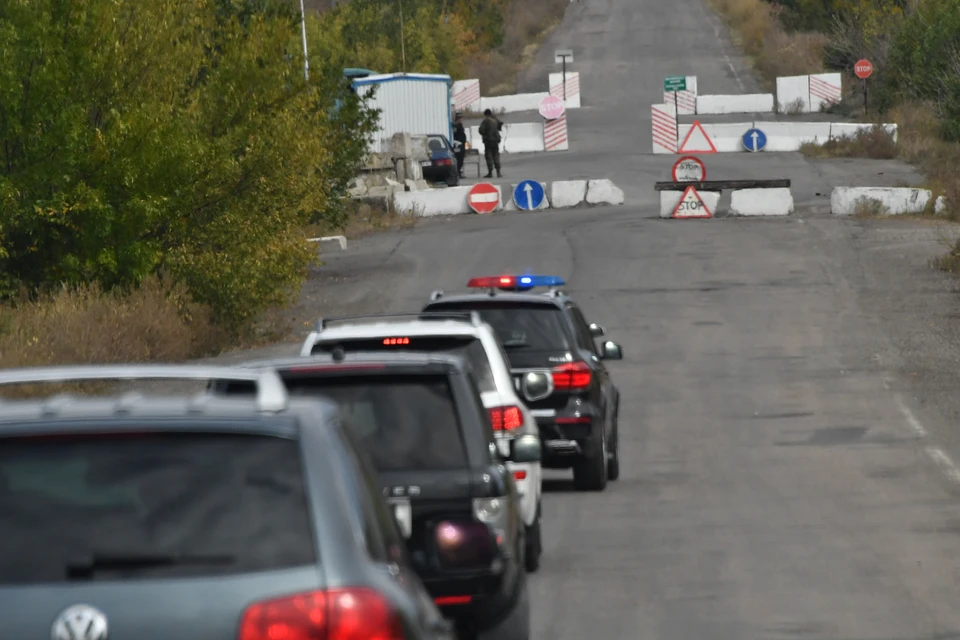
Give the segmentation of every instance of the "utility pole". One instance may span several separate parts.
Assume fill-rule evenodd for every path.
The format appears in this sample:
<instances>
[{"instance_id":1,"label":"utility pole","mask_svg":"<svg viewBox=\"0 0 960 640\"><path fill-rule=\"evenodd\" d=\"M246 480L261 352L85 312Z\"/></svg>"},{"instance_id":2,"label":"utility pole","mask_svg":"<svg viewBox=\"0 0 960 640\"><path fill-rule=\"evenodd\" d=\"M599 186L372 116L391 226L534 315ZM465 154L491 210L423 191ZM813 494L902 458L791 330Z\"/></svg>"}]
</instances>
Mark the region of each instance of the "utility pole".
<instances>
[{"instance_id":1,"label":"utility pole","mask_svg":"<svg viewBox=\"0 0 960 640\"><path fill-rule=\"evenodd\" d=\"M302 22L302 37L304 61L304 68L305 80L309 83L309 70L308 55L306 31L306 22L304 4L303 0L300 0L300 7Z\"/></svg>"},{"instance_id":2,"label":"utility pole","mask_svg":"<svg viewBox=\"0 0 960 640\"><path fill-rule=\"evenodd\" d=\"M404 24L402 4L402 0L398 0L399 11L400 25L401 48L402 58L402 71L405 75L406 72L405 57L405 47Z\"/></svg>"}]
</instances>

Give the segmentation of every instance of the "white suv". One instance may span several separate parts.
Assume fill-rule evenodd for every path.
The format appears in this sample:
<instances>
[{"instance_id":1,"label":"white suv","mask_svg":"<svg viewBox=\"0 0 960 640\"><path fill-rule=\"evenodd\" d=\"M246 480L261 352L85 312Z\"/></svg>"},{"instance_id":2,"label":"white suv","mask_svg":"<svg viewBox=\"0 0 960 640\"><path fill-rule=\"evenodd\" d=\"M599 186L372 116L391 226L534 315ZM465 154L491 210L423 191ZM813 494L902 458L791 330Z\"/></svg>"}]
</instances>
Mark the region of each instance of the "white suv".
<instances>
[{"instance_id":1,"label":"white suv","mask_svg":"<svg viewBox=\"0 0 960 640\"><path fill-rule=\"evenodd\" d=\"M398 351L402 350L452 353L465 358L473 368L483 404L489 413L501 454L506 457L510 450L510 440L524 434L539 435L536 419L517 394L511 376L507 357L492 327L481 319L478 312L453 312L357 316L321 319L302 345L301 356L329 353L338 348L348 352ZM540 463L508 463L521 497L521 516L527 528L526 569L531 572L538 570L542 550L541 533L541 510L542 476Z\"/></svg>"}]
</instances>

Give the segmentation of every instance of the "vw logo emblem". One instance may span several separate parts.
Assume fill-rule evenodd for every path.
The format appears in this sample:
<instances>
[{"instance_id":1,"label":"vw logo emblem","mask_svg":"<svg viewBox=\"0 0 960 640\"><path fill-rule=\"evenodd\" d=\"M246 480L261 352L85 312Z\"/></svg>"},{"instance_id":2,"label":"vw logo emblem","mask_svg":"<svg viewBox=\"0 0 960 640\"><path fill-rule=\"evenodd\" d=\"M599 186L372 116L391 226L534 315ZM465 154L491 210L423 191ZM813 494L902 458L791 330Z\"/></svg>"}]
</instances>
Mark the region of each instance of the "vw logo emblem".
<instances>
[{"instance_id":1,"label":"vw logo emblem","mask_svg":"<svg viewBox=\"0 0 960 640\"><path fill-rule=\"evenodd\" d=\"M51 640L108 640L108 627L106 615L95 607L83 604L78 604L67 608L58 615L54 621L52 629Z\"/></svg>"}]
</instances>

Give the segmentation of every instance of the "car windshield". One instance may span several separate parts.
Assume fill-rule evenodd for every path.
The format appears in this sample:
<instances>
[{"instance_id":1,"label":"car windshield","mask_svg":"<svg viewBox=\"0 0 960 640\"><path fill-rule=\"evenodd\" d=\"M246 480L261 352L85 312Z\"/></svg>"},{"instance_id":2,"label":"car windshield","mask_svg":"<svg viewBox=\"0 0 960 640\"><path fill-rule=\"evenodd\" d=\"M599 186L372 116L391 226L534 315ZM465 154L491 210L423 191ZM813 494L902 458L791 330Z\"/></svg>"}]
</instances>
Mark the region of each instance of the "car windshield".
<instances>
[{"instance_id":1,"label":"car windshield","mask_svg":"<svg viewBox=\"0 0 960 640\"><path fill-rule=\"evenodd\" d=\"M58 583L69 580L68 569L80 561L95 570L97 558L124 558L128 566L118 561L91 572L87 579L136 579L148 572L151 577L192 577L273 570L317 563L297 441L273 437L179 433L9 438L0 439L0 520L4 537L0 550L0 584ZM130 567L131 558L151 559Z\"/></svg>"},{"instance_id":2,"label":"car windshield","mask_svg":"<svg viewBox=\"0 0 960 640\"><path fill-rule=\"evenodd\" d=\"M470 363L480 392L491 392L497 390L487 353L479 339L473 336L385 336L376 338L336 340L316 343L312 349L311 354L329 353L339 346L347 352L368 352L403 351L438 352L461 356Z\"/></svg>"},{"instance_id":3,"label":"car windshield","mask_svg":"<svg viewBox=\"0 0 960 640\"><path fill-rule=\"evenodd\" d=\"M443 137L437 136L428 136L428 146L431 151L435 152L442 151L446 150L448 146Z\"/></svg>"},{"instance_id":4,"label":"car windshield","mask_svg":"<svg viewBox=\"0 0 960 640\"><path fill-rule=\"evenodd\" d=\"M464 469L468 466L456 404L446 375L385 375L381 376L353 375L339 377L298 375L285 375L285 381L292 396L320 396L328 398L339 406L344 425L360 438L380 471L431 471Z\"/></svg>"},{"instance_id":5,"label":"car windshield","mask_svg":"<svg viewBox=\"0 0 960 640\"><path fill-rule=\"evenodd\" d=\"M569 351L570 346L565 329L563 311L551 304L471 301L467 302L433 306L428 307L429 311L461 309L469 309L478 311L484 321L492 326L508 355L514 350L535 351Z\"/></svg>"}]
</instances>

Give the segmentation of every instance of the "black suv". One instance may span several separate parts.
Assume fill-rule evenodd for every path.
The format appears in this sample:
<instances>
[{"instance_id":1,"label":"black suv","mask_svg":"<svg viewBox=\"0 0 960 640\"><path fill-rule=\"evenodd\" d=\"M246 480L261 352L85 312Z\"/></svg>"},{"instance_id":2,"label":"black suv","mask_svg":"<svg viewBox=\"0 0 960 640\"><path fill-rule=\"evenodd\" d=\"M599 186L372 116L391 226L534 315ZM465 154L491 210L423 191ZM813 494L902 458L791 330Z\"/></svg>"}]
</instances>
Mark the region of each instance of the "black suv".
<instances>
[{"instance_id":1,"label":"black suv","mask_svg":"<svg viewBox=\"0 0 960 640\"><path fill-rule=\"evenodd\" d=\"M330 354L246 363L246 367L267 368L277 371L293 396L323 396L338 403L346 428L365 444L380 475L384 495L394 508L397 521L406 539L413 565L442 612L454 621L460 638L488 637L506 640L526 640L529 636L529 604L526 579L524 527L519 513L519 496L512 476L499 453L490 420L484 407L470 366L462 357L430 353L350 353L337 350ZM533 463L541 458L540 439L533 434L512 439L510 460Z\"/></svg>"},{"instance_id":2,"label":"black suv","mask_svg":"<svg viewBox=\"0 0 960 640\"><path fill-rule=\"evenodd\" d=\"M0 550L0 614L4 637L19 640L135 638L143 640L271 640L275 638L376 638L387 640L451 640L454 632L412 568L404 541L380 492L378 477L363 449L339 424L336 406L313 399L290 399L280 378L273 373L206 367L140 365L0 370L0 384L105 380L140 380L139 391L162 378L194 386L213 379L255 387L255 398L224 398L205 393L153 396L131 393L96 396L0 401L0 518L4 538Z\"/></svg>"},{"instance_id":3,"label":"black suv","mask_svg":"<svg viewBox=\"0 0 960 640\"><path fill-rule=\"evenodd\" d=\"M608 480L617 480L620 472L618 419L620 395L602 361L623 359L620 345L606 340L599 349L594 340L606 332L600 325L587 323L575 302L559 289L563 281L555 276L501 276L490 278L473 278L467 286L485 291L449 296L438 290L431 295L431 302L422 309L426 312L447 312L457 310L476 310L495 330L508 356L514 381L537 420L544 449L543 467L548 468L573 468L575 487L581 490L604 490ZM528 293L535 286L550 286L546 293Z\"/></svg>"}]
</instances>

